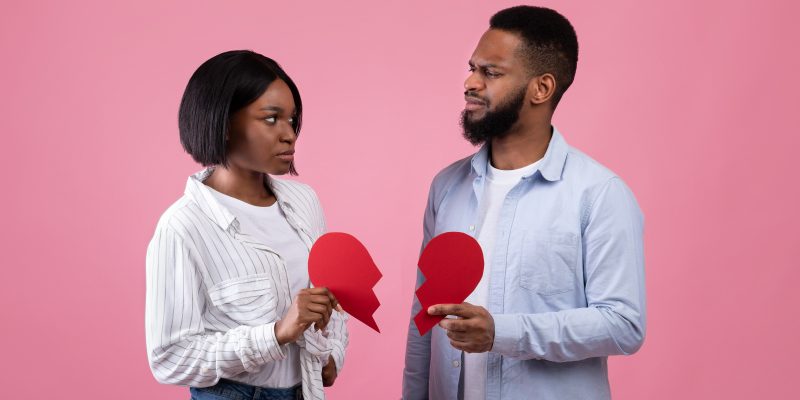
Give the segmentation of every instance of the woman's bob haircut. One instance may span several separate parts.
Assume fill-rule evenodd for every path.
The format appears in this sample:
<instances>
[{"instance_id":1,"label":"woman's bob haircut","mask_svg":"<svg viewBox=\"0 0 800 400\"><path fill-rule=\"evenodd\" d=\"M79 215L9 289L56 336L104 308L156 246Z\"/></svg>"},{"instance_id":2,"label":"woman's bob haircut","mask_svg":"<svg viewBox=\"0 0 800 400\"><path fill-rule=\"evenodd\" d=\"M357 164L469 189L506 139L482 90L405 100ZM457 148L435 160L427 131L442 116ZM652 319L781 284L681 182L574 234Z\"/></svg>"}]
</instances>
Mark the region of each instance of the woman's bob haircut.
<instances>
[{"instance_id":1,"label":"woman's bob haircut","mask_svg":"<svg viewBox=\"0 0 800 400\"><path fill-rule=\"evenodd\" d=\"M295 105L294 132L299 135L302 119L302 103L298 88L277 62L260 54L247 50L236 50L222 53L213 57L202 64L191 77L184 92L179 109L179 128L181 144L194 160L206 167L218 165L227 167L227 145L226 136L230 128L230 120L232 115L250 104L261 96L273 81L280 80L286 83L291 90ZM290 166L290 174L298 175L293 162Z\"/></svg>"}]
</instances>

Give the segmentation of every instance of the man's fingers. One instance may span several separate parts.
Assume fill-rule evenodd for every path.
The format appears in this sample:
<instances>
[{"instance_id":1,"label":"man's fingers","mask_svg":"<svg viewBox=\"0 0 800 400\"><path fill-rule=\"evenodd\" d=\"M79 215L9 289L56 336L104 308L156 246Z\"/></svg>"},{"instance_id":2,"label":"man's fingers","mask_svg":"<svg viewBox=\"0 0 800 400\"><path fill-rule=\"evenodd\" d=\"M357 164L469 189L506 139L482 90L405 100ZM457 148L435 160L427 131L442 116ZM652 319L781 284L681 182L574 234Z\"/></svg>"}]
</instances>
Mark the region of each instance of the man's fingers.
<instances>
[{"instance_id":1,"label":"man's fingers","mask_svg":"<svg viewBox=\"0 0 800 400\"><path fill-rule=\"evenodd\" d=\"M459 350L466 351L467 348L469 348L469 344L466 342L459 341L451 339L450 342L451 346Z\"/></svg>"},{"instance_id":2,"label":"man's fingers","mask_svg":"<svg viewBox=\"0 0 800 400\"><path fill-rule=\"evenodd\" d=\"M459 319L450 319L446 318L439 322L439 326L448 331L466 332L470 328L466 321Z\"/></svg>"},{"instance_id":3,"label":"man's fingers","mask_svg":"<svg viewBox=\"0 0 800 400\"><path fill-rule=\"evenodd\" d=\"M461 304L442 304L434 305L428 308L428 314L433 315L439 315L443 316L452 315L462 317L468 317L474 314L470 312L470 308L474 306L467 303L463 303Z\"/></svg>"},{"instance_id":4,"label":"man's fingers","mask_svg":"<svg viewBox=\"0 0 800 400\"><path fill-rule=\"evenodd\" d=\"M459 342L465 342L463 343L469 342L468 334L464 332L461 332L447 331L447 335L451 340Z\"/></svg>"},{"instance_id":5,"label":"man's fingers","mask_svg":"<svg viewBox=\"0 0 800 400\"><path fill-rule=\"evenodd\" d=\"M455 304L438 304L428 308L428 314L433 315L445 316L450 315L458 315L457 312L459 309L459 305Z\"/></svg>"}]
</instances>

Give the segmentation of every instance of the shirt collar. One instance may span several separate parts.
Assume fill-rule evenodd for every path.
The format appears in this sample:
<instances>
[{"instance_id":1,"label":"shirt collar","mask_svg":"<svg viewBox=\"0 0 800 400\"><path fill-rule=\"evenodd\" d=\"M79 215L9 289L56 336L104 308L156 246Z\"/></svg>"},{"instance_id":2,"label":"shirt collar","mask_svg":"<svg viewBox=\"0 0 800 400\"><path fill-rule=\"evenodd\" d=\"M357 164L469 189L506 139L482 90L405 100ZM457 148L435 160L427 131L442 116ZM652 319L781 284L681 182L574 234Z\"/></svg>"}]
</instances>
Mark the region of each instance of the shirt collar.
<instances>
[{"instance_id":1,"label":"shirt collar","mask_svg":"<svg viewBox=\"0 0 800 400\"><path fill-rule=\"evenodd\" d=\"M228 230L233 225L238 226L237 218L231 213L229 209L220 203L203 182L210 176L215 167L209 167L190 176L187 180L185 195L191 199L200 207L201 211L224 230ZM290 203L285 200L280 185L274 185L273 179L265 174L265 182L270 188L275 195L279 205L283 210L288 211L293 209Z\"/></svg>"},{"instance_id":2,"label":"shirt collar","mask_svg":"<svg viewBox=\"0 0 800 400\"><path fill-rule=\"evenodd\" d=\"M536 171L540 171L542 176L549 181L557 181L561 179L569 147L564 138L554 126L552 129L552 136L546 152L537 169L531 172L528 176L533 175ZM477 175L482 177L486 175L489 161L489 144L485 143L481 148L472 158L471 163L472 169Z\"/></svg>"}]
</instances>

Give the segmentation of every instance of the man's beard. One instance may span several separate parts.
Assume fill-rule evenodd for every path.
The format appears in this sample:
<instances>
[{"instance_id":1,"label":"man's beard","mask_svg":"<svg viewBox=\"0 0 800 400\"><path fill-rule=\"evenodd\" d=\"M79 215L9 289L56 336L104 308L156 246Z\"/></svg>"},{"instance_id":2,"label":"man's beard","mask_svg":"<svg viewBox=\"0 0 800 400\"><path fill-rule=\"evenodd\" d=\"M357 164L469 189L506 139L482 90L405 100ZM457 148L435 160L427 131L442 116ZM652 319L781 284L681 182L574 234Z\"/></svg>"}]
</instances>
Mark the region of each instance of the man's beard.
<instances>
[{"instance_id":1,"label":"man's beard","mask_svg":"<svg viewBox=\"0 0 800 400\"><path fill-rule=\"evenodd\" d=\"M470 119L471 111L464 109L461 114L461 123L464 138L474 145L479 145L494 138L500 138L506 135L519 118L519 113L524 103L527 87L523 86L508 97L508 101L499 104L494 111L489 111L487 103L484 117L474 121Z\"/></svg>"}]
</instances>

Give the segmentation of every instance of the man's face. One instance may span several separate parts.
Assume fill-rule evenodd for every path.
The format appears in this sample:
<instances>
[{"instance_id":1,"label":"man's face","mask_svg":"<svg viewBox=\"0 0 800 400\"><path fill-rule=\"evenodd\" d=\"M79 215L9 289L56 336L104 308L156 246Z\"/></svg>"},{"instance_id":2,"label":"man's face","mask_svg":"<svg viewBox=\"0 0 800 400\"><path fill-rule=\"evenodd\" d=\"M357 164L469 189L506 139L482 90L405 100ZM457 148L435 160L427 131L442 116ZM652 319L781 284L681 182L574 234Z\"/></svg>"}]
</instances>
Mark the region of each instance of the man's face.
<instances>
[{"instance_id":1,"label":"man's face","mask_svg":"<svg viewBox=\"0 0 800 400\"><path fill-rule=\"evenodd\" d=\"M464 83L466 105L462 115L461 123L464 130L464 135L472 144L480 144L494 137L501 137L509 131L519 118L519 113L525 103L529 74L528 70L517 54L517 50L522 40L515 34L490 28L481 38L469 62L470 74Z\"/></svg>"}]
</instances>

